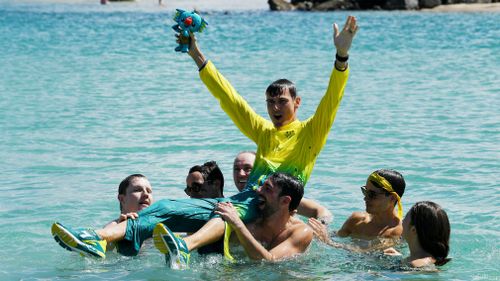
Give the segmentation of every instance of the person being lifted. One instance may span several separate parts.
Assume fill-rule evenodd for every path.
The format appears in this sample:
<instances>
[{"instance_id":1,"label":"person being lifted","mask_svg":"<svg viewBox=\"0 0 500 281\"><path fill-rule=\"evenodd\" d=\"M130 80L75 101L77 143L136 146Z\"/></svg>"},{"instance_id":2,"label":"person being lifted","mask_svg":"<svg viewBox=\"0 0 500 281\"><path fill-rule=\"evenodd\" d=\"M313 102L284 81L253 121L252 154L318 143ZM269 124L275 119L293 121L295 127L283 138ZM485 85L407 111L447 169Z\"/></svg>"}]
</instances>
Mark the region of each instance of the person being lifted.
<instances>
[{"instance_id":1,"label":"person being lifted","mask_svg":"<svg viewBox=\"0 0 500 281\"><path fill-rule=\"evenodd\" d=\"M207 59L199 47L196 37L191 33L189 39L178 35L178 42L188 43L190 47L188 53L198 67L200 78L212 94L219 102L221 107L243 134L257 144L256 158L245 187L241 193L237 194L238 203L248 202L248 208L238 208L240 216L248 220L250 213L254 213L255 205L258 201L255 190L259 187L259 180L275 172L284 172L296 177L305 185L309 178L318 155L325 144L343 95L349 72L347 61L352 41L358 29L356 18L350 15L341 31L335 23L333 39L336 50L334 66L326 92L319 104L314 115L304 121L298 121L297 112L301 103L301 97L297 95L295 84L286 79L279 79L270 84L265 91L267 109L271 122L257 114L237 92L210 60ZM218 240L224 233L224 221L220 218L213 218L197 232L183 240L172 237L177 246L175 254L178 263L184 263L188 261L189 251ZM162 252L169 247L159 247Z\"/></svg>"},{"instance_id":2,"label":"person being lifted","mask_svg":"<svg viewBox=\"0 0 500 281\"><path fill-rule=\"evenodd\" d=\"M297 178L303 185L307 183L318 155L325 144L343 95L349 73L347 61L350 47L358 28L355 17L349 16L341 30L334 24L333 40L336 48L336 59L327 89L314 115L304 121L299 121L296 114L301 102L293 83L285 79L276 80L266 89L266 103L271 122L257 114L217 70L211 61L206 60L199 48L194 35L190 34L190 45L189 54L200 68L200 77L210 91L219 101L222 108L244 134L257 144L255 163L244 190L236 195L220 200L213 199L161 200L140 212L136 220L129 219L110 228L93 231L92 237L84 240L77 230L73 230L58 223L53 223L52 232L54 237L64 248L88 253L92 256L105 257L103 251L93 246L97 243L118 241L122 244L127 244L131 255L135 255L145 239L152 237L153 230L158 223L162 223L173 231L184 232L191 232L195 229L200 229L184 241L179 239L178 248L183 254L176 257L189 256L189 251L216 241L224 235L225 227L224 221L219 217L213 217L213 211L217 207L216 203L231 202L238 212L239 216L244 223L252 222L261 217L260 202L256 189L263 183L264 178L275 172L287 173Z\"/></svg>"}]
</instances>

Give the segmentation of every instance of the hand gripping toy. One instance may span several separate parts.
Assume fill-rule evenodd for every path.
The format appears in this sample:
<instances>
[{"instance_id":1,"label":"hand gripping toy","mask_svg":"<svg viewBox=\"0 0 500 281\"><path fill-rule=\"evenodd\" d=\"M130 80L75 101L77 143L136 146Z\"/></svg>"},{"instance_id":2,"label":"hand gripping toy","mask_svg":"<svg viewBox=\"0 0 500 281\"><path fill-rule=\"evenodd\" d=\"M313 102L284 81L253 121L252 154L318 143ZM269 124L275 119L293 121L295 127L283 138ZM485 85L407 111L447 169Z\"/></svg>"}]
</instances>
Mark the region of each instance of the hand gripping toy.
<instances>
[{"instance_id":1,"label":"hand gripping toy","mask_svg":"<svg viewBox=\"0 0 500 281\"><path fill-rule=\"evenodd\" d=\"M173 25L172 28L181 35L180 40L179 46L175 47L175 51L180 52L187 53L189 49L189 32L202 32L206 27L208 23L197 13L194 11L190 12L179 9L176 9L176 13L173 20L177 22L177 24Z\"/></svg>"}]
</instances>

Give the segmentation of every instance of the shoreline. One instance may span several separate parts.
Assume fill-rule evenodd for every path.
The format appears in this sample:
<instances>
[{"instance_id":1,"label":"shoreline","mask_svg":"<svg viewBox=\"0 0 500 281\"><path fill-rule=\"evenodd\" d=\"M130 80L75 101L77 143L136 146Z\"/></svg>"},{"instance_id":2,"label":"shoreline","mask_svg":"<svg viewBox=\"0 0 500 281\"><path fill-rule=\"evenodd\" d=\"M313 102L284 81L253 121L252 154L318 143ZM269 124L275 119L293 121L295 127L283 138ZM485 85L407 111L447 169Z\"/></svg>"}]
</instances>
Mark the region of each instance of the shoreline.
<instances>
[{"instance_id":1,"label":"shoreline","mask_svg":"<svg viewBox=\"0 0 500 281\"><path fill-rule=\"evenodd\" d=\"M271 11L267 0L255 0L247 2L235 2L231 0L160 0L164 4L159 6L159 0L136 0L121 2L108 2L108 7L131 9L137 8L148 9L172 10L173 12L175 8L192 9L198 9L204 11L248 11L252 10L267 11ZM406 11L429 12L489 12L496 13L500 12L500 3L473 3L469 4L462 3L458 4L450 4L440 5L433 8L425 8L414 10L378 10L381 11ZM100 0L17 0L17 4L95 4L100 6ZM346 11L354 13L356 12L371 11L369 10L335 10L330 12ZM3 0L0 0L1 5Z\"/></svg>"},{"instance_id":2,"label":"shoreline","mask_svg":"<svg viewBox=\"0 0 500 281\"><path fill-rule=\"evenodd\" d=\"M436 7L432 8L427 8L419 10L425 12L500 12L500 3L477 3L467 4L461 3L463 4L454 4L440 5Z\"/></svg>"}]
</instances>

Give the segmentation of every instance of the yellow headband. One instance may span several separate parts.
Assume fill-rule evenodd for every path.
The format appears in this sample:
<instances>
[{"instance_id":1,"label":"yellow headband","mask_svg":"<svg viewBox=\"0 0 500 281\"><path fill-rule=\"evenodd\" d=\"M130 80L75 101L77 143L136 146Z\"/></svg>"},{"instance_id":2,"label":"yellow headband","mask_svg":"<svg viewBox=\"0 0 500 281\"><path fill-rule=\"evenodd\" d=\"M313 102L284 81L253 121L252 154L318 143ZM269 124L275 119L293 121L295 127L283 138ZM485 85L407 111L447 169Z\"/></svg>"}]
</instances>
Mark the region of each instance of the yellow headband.
<instances>
[{"instance_id":1,"label":"yellow headband","mask_svg":"<svg viewBox=\"0 0 500 281\"><path fill-rule=\"evenodd\" d=\"M387 191L391 194L397 199L398 209L398 216L401 220L402 219L403 213L403 209L400 196L393 190L392 186L386 179L375 172L373 172L368 178L369 181L372 181L377 183L381 186Z\"/></svg>"}]
</instances>

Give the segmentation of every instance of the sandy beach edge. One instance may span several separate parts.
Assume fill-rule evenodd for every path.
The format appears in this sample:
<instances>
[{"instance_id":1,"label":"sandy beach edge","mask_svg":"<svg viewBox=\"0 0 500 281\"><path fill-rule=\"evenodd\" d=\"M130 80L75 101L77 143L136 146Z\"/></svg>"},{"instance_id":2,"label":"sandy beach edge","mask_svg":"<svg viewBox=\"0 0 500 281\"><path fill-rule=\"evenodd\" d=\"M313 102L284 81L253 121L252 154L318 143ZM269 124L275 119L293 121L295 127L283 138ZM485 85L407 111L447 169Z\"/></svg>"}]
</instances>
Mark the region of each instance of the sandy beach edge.
<instances>
[{"instance_id":1,"label":"sandy beach edge","mask_svg":"<svg viewBox=\"0 0 500 281\"><path fill-rule=\"evenodd\" d=\"M113 6L116 8L128 8L132 9L137 8L150 9L175 10L175 8L196 9L214 11L241 11L252 10L269 11L269 6L266 0L241 1L227 0L162 0L163 5L159 6L159 0L137 0L128 2L108 2L109 6ZM452 4L440 5L436 7L428 9L424 8L416 11L427 12L493 12L495 13L500 12L500 3L474 3L470 4ZM13 3L23 4L27 4L31 3L40 4L44 3L49 4L98 4L101 0L17 0ZM1 5L5 0L0 0ZM4 2L9 4L9 1ZM353 10L352 12L357 12Z\"/></svg>"}]
</instances>

